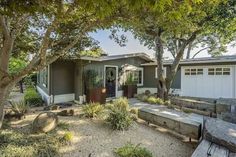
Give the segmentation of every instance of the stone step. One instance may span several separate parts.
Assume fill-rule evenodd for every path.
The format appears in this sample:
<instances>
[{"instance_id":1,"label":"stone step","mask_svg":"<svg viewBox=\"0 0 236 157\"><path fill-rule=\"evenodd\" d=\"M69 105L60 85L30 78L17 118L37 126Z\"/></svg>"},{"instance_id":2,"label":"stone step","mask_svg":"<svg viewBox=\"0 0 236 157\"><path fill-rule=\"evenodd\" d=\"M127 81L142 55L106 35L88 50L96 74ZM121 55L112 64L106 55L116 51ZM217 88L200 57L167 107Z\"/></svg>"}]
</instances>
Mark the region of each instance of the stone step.
<instances>
[{"instance_id":1,"label":"stone step","mask_svg":"<svg viewBox=\"0 0 236 157\"><path fill-rule=\"evenodd\" d=\"M165 127L178 133L198 140L201 136L201 120L197 119L198 118L192 119L193 118L189 114L185 114L185 113L169 109L163 108L154 107L150 108L146 107L144 107L140 109L139 108L138 117L148 122Z\"/></svg>"},{"instance_id":2,"label":"stone step","mask_svg":"<svg viewBox=\"0 0 236 157\"><path fill-rule=\"evenodd\" d=\"M222 146L216 144L204 139L198 146L195 150L191 157L236 157L236 154L229 151L230 150Z\"/></svg>"}]
</instances>

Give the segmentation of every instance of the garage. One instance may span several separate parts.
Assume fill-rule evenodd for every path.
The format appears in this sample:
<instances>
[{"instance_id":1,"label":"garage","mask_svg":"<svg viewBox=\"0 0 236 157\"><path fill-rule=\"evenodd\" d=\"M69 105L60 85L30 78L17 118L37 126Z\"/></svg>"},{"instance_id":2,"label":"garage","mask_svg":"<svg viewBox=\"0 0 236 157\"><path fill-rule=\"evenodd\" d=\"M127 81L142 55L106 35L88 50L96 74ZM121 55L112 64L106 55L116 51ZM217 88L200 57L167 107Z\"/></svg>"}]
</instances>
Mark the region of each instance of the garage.
<instances>
[{"instance_id":1,"label":"garage","mask_svg":"<svg viewBox=\"0 0 236 157\"><path fill-rule=\"evenodd\" d=\"M198 97L213 98L235 98L235 65L209 65L195 66L197 65L190 66L182 65L181 68L181 95L184 96Z\"/></svg>"}]
</instances>

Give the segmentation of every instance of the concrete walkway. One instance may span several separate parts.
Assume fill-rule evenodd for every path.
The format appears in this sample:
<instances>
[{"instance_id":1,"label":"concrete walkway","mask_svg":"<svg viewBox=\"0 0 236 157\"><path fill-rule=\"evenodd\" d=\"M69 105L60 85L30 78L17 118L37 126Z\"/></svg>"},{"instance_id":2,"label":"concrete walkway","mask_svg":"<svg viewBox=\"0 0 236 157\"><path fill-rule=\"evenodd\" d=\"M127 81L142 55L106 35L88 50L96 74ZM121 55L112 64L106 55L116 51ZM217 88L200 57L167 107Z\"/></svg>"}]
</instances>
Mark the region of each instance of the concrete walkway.
<instances>
[{"instance_id":1,"label":"concrete walkway","mask_svg":"<svg viewBox=\"0 0 236 157\"><path fill-rule=\"evenodd\" d=\"M192 120L193 121L197 122L201 124L203 124L203 116L198 114L192 113L184 113L184 112L171 109L169 109L165 106L163 105L153 105L148 103L142 102L140 101L135 98L132 98L130 99L129 100L130 107L140 108L139 109L143 108L155 111L157 111L161 112L165 114L173 115L181 117Z\"/></svg>"}]
</instances>

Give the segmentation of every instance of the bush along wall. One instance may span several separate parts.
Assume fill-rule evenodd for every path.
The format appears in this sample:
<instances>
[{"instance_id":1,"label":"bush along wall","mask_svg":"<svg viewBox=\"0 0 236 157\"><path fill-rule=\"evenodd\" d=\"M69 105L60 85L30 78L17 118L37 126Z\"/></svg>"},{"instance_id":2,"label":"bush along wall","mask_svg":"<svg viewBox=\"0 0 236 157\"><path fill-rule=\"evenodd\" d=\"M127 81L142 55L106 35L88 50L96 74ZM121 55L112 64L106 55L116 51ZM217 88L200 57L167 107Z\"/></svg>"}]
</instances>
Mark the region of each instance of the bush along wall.
<instances>
[{"instance_id":1,"label":"bush along wall","mask_svg":"<svg viewBox=\"0 0 236 157\"><path fill-rule=\"evenodd\" d=\"M37 92L35 88L30 88L26 89L26 90L24 94L24 99L25 103L29 105L30 106L41 106L43 103L43 101L41 97Z\"/></svg>"}]
</instances>

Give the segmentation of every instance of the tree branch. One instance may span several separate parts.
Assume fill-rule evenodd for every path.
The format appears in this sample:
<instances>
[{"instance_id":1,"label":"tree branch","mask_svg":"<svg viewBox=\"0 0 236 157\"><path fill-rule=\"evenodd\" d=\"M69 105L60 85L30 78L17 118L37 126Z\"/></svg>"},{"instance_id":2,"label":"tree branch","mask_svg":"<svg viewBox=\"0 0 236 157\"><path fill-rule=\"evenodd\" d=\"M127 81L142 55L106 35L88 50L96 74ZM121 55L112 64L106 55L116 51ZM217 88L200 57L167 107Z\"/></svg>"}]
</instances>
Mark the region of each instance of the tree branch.
<instances>
[{"instance_id":1,"label":"tree branch","mask_svg":"<svg viewBox=\"0 0 236 157\"><path fill-rule=\"evenodd\" d=\"M211 47L206 47L202 49L201 49L194 54L192 58L195 58L196 56L197 55L201 52Z\"/></svg>"},{"instance_id":2,"label":"tree branch","mask_svg":"<svg viewBox=\"0 0 236 157\"><path fill-rule=\"evenodd\" d=\"M8 28L6 20L4 16L2 15L0 15L0 25L2 29L4 39L5 38L9 38L10 36L10 30Z\"/></svg>"}]
</instances>

